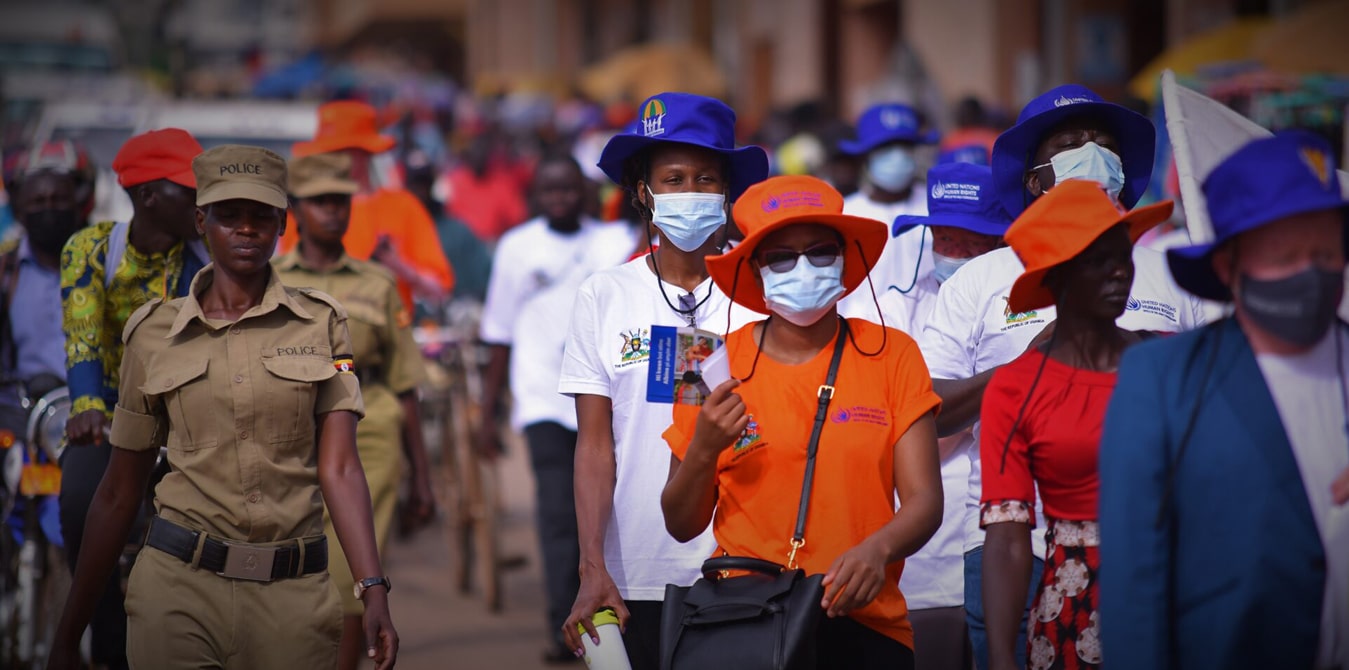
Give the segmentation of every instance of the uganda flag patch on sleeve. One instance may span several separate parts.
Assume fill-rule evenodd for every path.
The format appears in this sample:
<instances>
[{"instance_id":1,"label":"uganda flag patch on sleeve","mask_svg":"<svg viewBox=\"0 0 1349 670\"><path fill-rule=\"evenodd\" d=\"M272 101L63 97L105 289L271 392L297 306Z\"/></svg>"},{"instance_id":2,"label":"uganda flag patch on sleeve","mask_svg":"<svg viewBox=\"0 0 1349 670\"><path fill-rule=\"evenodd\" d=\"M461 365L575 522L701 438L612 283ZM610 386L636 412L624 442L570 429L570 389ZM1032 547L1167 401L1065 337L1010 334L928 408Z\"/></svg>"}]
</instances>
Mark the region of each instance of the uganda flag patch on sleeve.
<instances>
[{"instance_id":1,"label":"uganda flag patch on sleeve","mask_svg":"<svg viewBox=\"0 0 1349 670\"><path fill-rule=\"evenodd\" d=\"M353 357L349 355L337 355L333 360L335 369L340 373L347 374L355 374L355 367Z\"/></svg>"}]
</instances>

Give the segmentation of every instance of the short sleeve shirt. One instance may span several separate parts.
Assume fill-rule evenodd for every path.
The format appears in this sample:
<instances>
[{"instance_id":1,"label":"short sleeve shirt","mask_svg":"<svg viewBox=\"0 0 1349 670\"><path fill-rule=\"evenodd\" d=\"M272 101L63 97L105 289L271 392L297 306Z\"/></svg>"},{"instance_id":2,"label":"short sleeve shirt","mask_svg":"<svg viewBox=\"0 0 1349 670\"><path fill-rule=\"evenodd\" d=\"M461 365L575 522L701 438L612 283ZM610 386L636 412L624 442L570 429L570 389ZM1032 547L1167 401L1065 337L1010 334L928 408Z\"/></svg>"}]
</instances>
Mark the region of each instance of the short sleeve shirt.
<instances>
[{"instance_id":1,"label":"short sleeve shirt","mask_svg":"<svg viewBox=\"0 0 1349 670\"><path fill-rule=\"evenodd\" d=\"M1033 517L1001 518L998 513L1001 503L1019 503L1005 508L1012 511L1033 509L1037 486L1045 506L1044 515L1060 520L1093 521L1097 519L1099 484L1098 456L1106 409L1117 378L1116 373L1085 370L1068 366L1038 351L1031 351L995 372L985 392L981 416L980 449L984 470L982 498L984 505L983 525L999 521L1022 521L1034 525Z\"/></svg>"},{"instance_id":2,"label":"short sleeve shirt","mask_svg":"<svg viewBox=\"0 0 1349 670\"><path fill-rule=\"evenodd\" d=\"M145 305L128 321L121 373L121 393L114 413L110 441L116 447L139 452L167 445L170 471L155 490L157 510L165 519L227 539L259 544L322 534L323 509L317 469L316 425L321 414L336 411L365 412L353 368L346 313L331 296L304 289L288 289L272 272L261 302L232 323L205 318L197 298L213 279L212 265L199 272L187 297Z\"/></svg>"},{"instance_id":3,"label":"short sleeve shirt","mask_svg":"<svg viewBox=\"0 0 1349 670\"><path fill-rule=\"evenodd\" d=\"M578 230L564 234L550 228L546 219L539 217L508 230L498 244L480 326L480 337L484 342L511 347L510 384L512 395L512 424L518 431L533 423L553 422L575 431L577 427L574 401L557 391L567 331L578 290L585 279L596 271L624 263L635 242L627 225L602 223L584 216Z\"/></svg>"},{"instance_id":4,"label":"short sleeve shirt","mask_svg":"<svg viewBox=\"0 0 1349 670\"><path fill-rule=\"evenodd\" d=\"M928 371L913 339L897 330L885 328L885 346L876 356L866 357L857 350L877 351L882 343L883 329L865 320L848 321L856 346L847 341L835 383L836 390L819 443L804 543L796 560L808 574L825 574L834 560L889 522L895 515L894 447L897 441L922 416L938 409L940 401L932 390ZM758 356L753 324L733 332L727 342L731 375L747 380L736 390L745 404L750 423L739 439L720 454L717 465L717 505L713 521L717 552L785 563L795 525L809 441L818 404L817 391L826 378L834 346L832 342L806 363L786 366L765 355ZM886 578L875 601L849 615L861 623L911 647L914 639L899 586L903 561L887 565ZM673 453L682 460L692 438L697 415L680 413L664 436Z\"/></svg>"}]
</instances>

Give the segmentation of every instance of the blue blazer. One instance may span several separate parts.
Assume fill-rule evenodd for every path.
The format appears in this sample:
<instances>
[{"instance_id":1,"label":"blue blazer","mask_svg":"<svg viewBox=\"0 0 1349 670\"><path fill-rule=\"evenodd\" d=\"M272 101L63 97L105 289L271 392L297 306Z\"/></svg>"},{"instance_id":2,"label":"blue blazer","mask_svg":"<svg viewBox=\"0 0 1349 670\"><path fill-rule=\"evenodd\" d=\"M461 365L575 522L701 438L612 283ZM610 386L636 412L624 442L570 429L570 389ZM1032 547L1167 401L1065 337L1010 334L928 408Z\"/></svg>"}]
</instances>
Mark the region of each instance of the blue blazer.
<instances>
[{"instance_id":1,"label":"blue blazer","mask_svg":"<svg viewBox=\"0 0 1349 670\"><path fill-rule=\"evenodd\" d=\"M1316 656L1326 574L1325 553L1292 449L1249 342L1234 320L1228 319L1195 331L1143 343L1126 352L1105 421L1100 457L1101 570L1099 610L1103 660L1107 668L1165 670L1312 668ZM1194 426L1183 452L1178 456L1181 441L1198 403ZM1171 475L1169 503L1163 501Z\"/></svg>"}]
</instances>

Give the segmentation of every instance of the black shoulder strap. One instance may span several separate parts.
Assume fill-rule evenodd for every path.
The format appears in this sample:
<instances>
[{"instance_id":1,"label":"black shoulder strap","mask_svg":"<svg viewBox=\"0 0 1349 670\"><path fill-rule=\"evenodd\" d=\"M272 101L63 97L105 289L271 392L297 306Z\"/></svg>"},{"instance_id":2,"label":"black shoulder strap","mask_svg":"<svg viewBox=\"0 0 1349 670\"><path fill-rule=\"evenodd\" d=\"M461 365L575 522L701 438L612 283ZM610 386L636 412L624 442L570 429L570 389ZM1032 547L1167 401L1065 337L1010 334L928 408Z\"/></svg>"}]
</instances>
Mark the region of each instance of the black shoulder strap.
<instances>
[{"instance_id":1,"label":"black shoulder strap","mask_svg":"<svg viewBox=\"0 0 1349 670\"><path fill-rule=\"evenodd\" d=\"M825 383L817 389L818 401L817 410L808 447L807 458L797 519L787 565L788 569L795 569L795 555L797 550L805 544L804 536L819 440L826 417L828 408L834 394L834 386L847 338L848 326L846 319L840 317L838 331Z\"/></svg>"}]
</instances>

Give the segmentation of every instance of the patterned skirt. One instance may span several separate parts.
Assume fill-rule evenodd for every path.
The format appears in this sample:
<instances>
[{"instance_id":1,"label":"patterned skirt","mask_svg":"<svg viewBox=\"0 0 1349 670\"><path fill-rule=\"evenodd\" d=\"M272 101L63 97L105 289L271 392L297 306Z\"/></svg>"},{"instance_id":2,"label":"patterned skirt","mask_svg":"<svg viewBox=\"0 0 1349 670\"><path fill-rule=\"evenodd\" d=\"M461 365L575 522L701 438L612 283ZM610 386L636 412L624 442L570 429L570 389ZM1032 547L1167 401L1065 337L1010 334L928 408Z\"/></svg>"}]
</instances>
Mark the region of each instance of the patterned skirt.
<instances>
[{"instance_id":1,"label":"patterned skirt","mask_svg":"<svg viewBox=\"0 0 1349 670\"><path fill-rule=\"evenodd\" d=\"M1094 521L1065 521L1049 519L1047 537L1048 546L1043 575L1031 612L1027 659L1029 670L1064 670L1100 668L1101 652L1098 615L1099 525Z\"/></svg>"}]
</instances>

